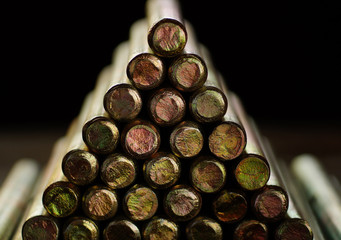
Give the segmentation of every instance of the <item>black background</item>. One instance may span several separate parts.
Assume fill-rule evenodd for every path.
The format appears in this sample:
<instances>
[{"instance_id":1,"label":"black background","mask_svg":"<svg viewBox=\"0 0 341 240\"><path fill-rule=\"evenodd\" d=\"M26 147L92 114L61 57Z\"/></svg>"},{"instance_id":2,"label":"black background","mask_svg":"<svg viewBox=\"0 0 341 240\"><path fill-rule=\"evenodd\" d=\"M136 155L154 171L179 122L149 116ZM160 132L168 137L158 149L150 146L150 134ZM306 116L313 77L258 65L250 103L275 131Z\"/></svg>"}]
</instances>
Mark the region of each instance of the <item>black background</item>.
<instances>
[{"instance_id":1,"label":"black background","mask_svg":"<svg viewBox=\"0 0 341 240\"><path fill-rule=\"evenodd\" d=\"M258 120L268 122L301 121L323 122L328 121L339 122L341 118L340 99L341 62L340 57L340 8L324 1L259 1L255 2L233 1L187 1L181 1L183 16L193 24L199 41L205 44L213 56L217 69L223 73L230 89L237 93L244 103L249 114ZM15 3L1 7L1 53L1 92L0 96L1 110L1 125L10 127L17 123L26 127L47 126L66 126L78 114L85 95L94 88L96 78L102 68L110 63L113 49L121 42L127 40L130 26L135 21L145 16L144 1L111 1L117 4L94 2L75 5L55 3L41 4Z\"/></svg>"}]
</instances>

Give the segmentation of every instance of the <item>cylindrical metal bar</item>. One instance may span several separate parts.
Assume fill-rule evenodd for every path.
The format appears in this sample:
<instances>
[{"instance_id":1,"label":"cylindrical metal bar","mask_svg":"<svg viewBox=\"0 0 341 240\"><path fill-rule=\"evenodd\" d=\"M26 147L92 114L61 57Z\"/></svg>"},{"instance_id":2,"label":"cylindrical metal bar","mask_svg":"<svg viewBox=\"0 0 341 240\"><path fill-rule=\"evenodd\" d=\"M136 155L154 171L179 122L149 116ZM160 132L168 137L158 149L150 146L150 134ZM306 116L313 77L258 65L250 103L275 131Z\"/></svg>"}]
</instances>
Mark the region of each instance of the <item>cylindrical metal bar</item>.
<instances>
[{"instance_id":1,"label":"cylindrical metal bar","mask_svg":"<svg viewBox=\"0 0 341 240\"><path fill-rule=\"evenodd\" d=\"M89 219L82 217L73 217L66 222L63 231L63 239L66 240L82 239L93 240L99 240L100 238L100 231L96 223Z\"/></svg>"},{"instance_id":2,"label":"cylindrical metal bar","mask_svg":"<svg viewBox=\"0 0 341 240\"><path fill-rule=\"evenodd\" d=\"M158 152L152 156L152 158L148 160L144 163L143 168L144 177L146 181L152 188L161 189L167 188L174 185L178 180L180 176L181 169L180 162L177 157L170 153L162 152Z\"/></svg>"},{"instance_id":3,"label":"cylindrical metal bar","mask_svg":"<svg viewBox=\"0 0 341 240\"><path fill-rule=\"evenodd\" d=\"M186 185L176 185L167 193L164 199L163 203L164 209L166 213L169 217L175 221L187 221L192 219L198 215L201 209L202 203L202 199L200 194L193 188Z\"/></svg>"},{"instance_id":4,"label":"cylindrical metal bar","mask_svg":"<svg viewBox=\"0 0 341 240\"><path fill-rule=\"evenodd\" d=\"M181 53L185 46L187 41L187 32L182 20L181 11L179 4L177 0L148 0L146 3L146 14L148 21L149 30L148 37L148 42L151 49L158 55L164 57L173 57Z\"/></svg>"},{"instance_id":5,"label":"cylindrical metal bar","mask_svg":"<svg viewBox=\"0 0 341 240\"><path fill-rule=\"evenodd\" d=\"M237 181L242 188L248 190L256 190L261 188L265 186L269 179L270 175L270 168L266 159L260 143L252 129L248 121L249 120L242 105L240 101L235 94L229 93L230 104L234 107L235 111L239 118L245 130L248 140L245 148L244 153L240 158L240 160L235 169L234 174Z\"/></svg>"},{"instance_id":6,"label":"cylindrical metal bar","mask_svg":"<svg viewBox=\"0 0 341 240\"><path fill-rule=\"evenodd\" d=\"M140 112L142 108L142 100L140 95L137 89L133 87L126 75L126 65L128 61L129 49L129 42L124 42L117 46L114 52L113 63L113 68L109 83L110 89L106 93L103 100L104 107L110 116L112 118L117 121L128 121L132 120L136 118Z\"/></svg>"},{"instance_id":7,"label":"cylindrical metal bar","mask_svg":"<svg viewBox=\"0 0 341 240\"><path fill-rule=\"evenodd\" d=\"M220 121L226 113L228 106L228 101L226 97L221 88L219 81L219 77L213 65L208 52L204 47L205 46L200 45L200 52L204 60L205 58L208 74L207 79L202 88L199 89L192 94L189 101L189 108L190 112L195 120L202 123L208 123L213 122Z\"/></svg>"},{"instance_id":8,"label":"cylindrical metal bar","mask_svg":"<svg viewBox=\"0 0 341 240\"><path fill-rule=\"evenodd\" d=\"M43 196L43 203L45 208L49 214L55 217L60 218L69 216L75 212L80 205L81 199L81 194L79 188L75 185L70 182L62 181L58 181L49 185L45 190Z\"/></svg>"},{"instance_id":9,"label":"cylindrical metal bar","mask_svg":"<svg viewBox=\"0 0 341 240\"><path fill-rule=\"evenodd\" d=\"M85 185L89 184L94 181L98 174L99 170L99 166L97 157L93 154L87 151L88 149L83 141L82 136L82 127L84 123L89 112L89 109L92 103L93 97L93 93L90 93L85 99L81 110L78 118L78 122L70 134L69 141L66 148L67 153L62 160L61 165L63 172L59 171L60 165L56 171L58 176L52 178L50 183L57 181L65 180L62 172L68 180L74 184L79 185Z\"/></svg>"},{"instance_id":10,"label":"cylindrical metal bar","mask_svg":"<svg viewBox=\"0 0 341 240\"><path fill-rule=\"evenodd\" d=\"M188 240L222 240L223 238L223 230L220 224L214 220L210 218L206 217L198 217L194 219L186 226L186 236Z\"/></svg>"},{"instance_id":11,"label":"cylindrical metal bar","mask_svg":"<svg viewBox=\"0 0 341 240\"><path fill-rule=\"evenodd\" d=\"M103 69L99 75L95 88L93 92L93 98L87 115L87 119L82 129L82 137L89 150L97 154L106 155L111 153L115 150L119 140L119 131L114 122L110 119L108 114L105 110L102 103L103 102L103 98L108 88L109 81L112 74L112 66L108 66Z\"/></svg>"},{"instance_id":12,"label":"cylindrical metal bar","mask_svg":"<svg viewBox=\"0 0 341 240\"><path fill-rule=\"evenodd\" d=\"M188 41L185 47L184 52L174 59L171 64L168 70L168 74L170 82L172 83L174 87L181 91L187 92L191 92L196 90L203 86L207 78L208 73L205 61L200 55L200 50L198 45L193 27L186 21L186 27L188 34Z\"/></svg>"},{"instance_id":13,"label":"cylindrical metal bar","mask_svg":"<svg viewBox=\"0 0 341 240\"><path fill-rule=\"evenodd\" d=\"M107 187L95 185L87 189L82 198L82 207L84 214L93 220L103 221L101 220L106 220L113 217L116 213L118 208L118 201L116 191L112 190Z\"/></svg>"},{"instance_id":14,"label":"cylindrical metal bar","mask_svg":"<svg viewBox=\"0 0 341 240\"><path fill-rule=\"evenodd\" d=\"M137 21L132 25L130 29L129 44L129 62L127 66L127 75L133 85L137 88L141 90L149 90L157 87L163 82L167 72L165 65L160 57L152 53L152 50L149 48L147 38L148 29L148 25L146 19L142 19Z\"/></svg>"},{"instance_id":15,"label":"cylindrical metal bar","mask_svg":"<svg viewBox=\"0 0 341 240\"><path fill-rule=\"evenodd\" d=\"M150 221L148 222L143 231L143 239L148 240L160 239L165 240L175 240L179 239L179 229L178 225L174 222L168 219L156 217Z\"/></svg>"},{"instance_id":16,"label":"cylindrical metal bar","mask_svg":"<svg viewBox=\"0 0 341 240\"><path fill-rule=\"evenodd\" d=\"M181 158L189 158L194 157L198 155L202 149L204 145L204 139L201 126L197 123L192 121L184 121L176 126L172 131L170 138L170 146L173 153L177 156Z\"/></svg>"},{"instance_id":17,"label":"cylindrical metal bar","mask_svg":"<svg viewBox=\"0 0 341 240\"><path fill-rule=\"evenodd\" d=\"M51 216L48 216L47 212L43 206L41 198L51 176L56 168L60 167L60 160L65 152L65 148L67 139L64 137L57 140L53 147L50 158L45 167L43 172L39 178L34 191L34 196L29 205L25 213L19 226L18 231L14 235L12 239L17 240L43 239L56 240L59 238L60 232L57 220Z\"/></svg>"},{"instance_id":18,"label":"cylindrical metal bar","mask_svg":"<svg viewBox=\"0 0 341 240\"><path fill-rule=\"evenodd\" d=\"M209 146L210 151L217 157L223 161L235 159L240 156L246 147L247 139L246 133L240 121L233 108L230 104L225 115L224 116L221 123L216 126L211 133L208 138ZM227 98L229 103L229 96L228 92L227 87L224 80L221 75L219 75L220 85L221 83L221 88ZM211 64L209 60L209 64Z\"/></svg>"},{"instance_id":19,"label":"cylindrical metal bar","mask_svg":"<svg viewBox=\"0 0 341 240\"><path fill-rule=\"evenodd\" d=\"M124 188L130 185L135 181L137 174L137 167L133 159L122 154L115 153L106 157L105 161L101 165L100 175L102 180L106 185L112 189L119 189Z\"/></svg>"},{"instance_id":20,"label":"cylindrical metal bar","mask_svg":"<svg viewBox=\"0 0 341 240\"><path fill-rule=\"evenodd\" d=\"M103 232L103 239L106 240L141 240L141 234L139 229L134 223L130 221L125 219L120 219L122 220L114 220L109 223L105 228Z\"/></svg>"},{"instance_id":21,"label":"cylindrical metal bar","mask_svg":"<svg viewBox=\"0 0 341 240\"><path fill-rule=\"evenodd\" d=\"M193 187L197 190L204 193L216 193L224 187L226 179L226 171L225 167L221 162L214 158L210 156L201 156L195 160L191 165L190 170L190 180Z\"/></svg>"},{"instance_id":22,"label":"cylindrical metal bar","mask_svg":"<svg viewBox=\"0 0 341 240\"><path fill-rule=\"evenodd\" d=\"M248 206L248 204L246 198L243 193L233 190L222 190L216 197L213 202L213 211L216 217L221 221L227 223L232 223L237 222L243 219L247 212Z\"/></svg>"},{"instance_id":23,"label":"cylindrical metal bar","mask_svg":"<svg viewBox=\"0 0 341 240\"><path fill-rule=\"evenodd\" d=\"M39 165L36 160L27 158L23 158L18 160L13 166L2 184L0 190L0 239L5 240L9 239L13 232L20 218L24 211L26 206L30 199L31 194L39 174Z\"/></svg>"},{"instance_id":24,"label":"cylindrical metal bar","mask_svg":"<svg viewBox=\"0 0 341 240\"><path fill-rule=\"evenodd\" d=\"M186 109L186 104L185 100L180 93L173 88L163 88L154 92L149 99L148 104L148 108L149 114L151 118L154 122L160 126L172 126L178 123L182 120L185 115Z\"/></svg>"},{"instance_id":25,"label":"cylindrical metal bar","mask_svg":"<svg viewBox=\"0 0 341 240\"><path fill-rule=\"evenodd\" d=\"M320 225L323 229L328 239L341 239L341 195L333 188L333 184L330 180L330 176L326 173L318 159L314 156L310 154L302 154L294 158L291 164L291 170L295 178L299 183L300 186L316 217L320 221Z\"/></svg>"},{"instance_id":26,"label":"cylindrical metal bar","mask_svg":"<svg viewBox=\"0 0 341 240\"><path fill-rule=\"evenodd\" d=\"M291 185L296 185L293 183L289 184L292 177L287 170L286 165L280 163L276 158L268 142L267 142L262 139L260 134L255 123L252 119L249 119L250 127L252 129L255 139L256 137L263 148L273 173L272 173L270 178L271 182L277 182L282 185L286 188L296 193L291 195L290 192L291 191L287 192L289 200L289 204L287 212L287 219L283 220L279 226L275 230L275 240L284 239L293 239L312 240L314 235L310 226L306 220L302 219L302 215L308 216L308 212L306 206L306 202L302 203L298 196L300 193ZM324 239L319 230L318 232L319 234L316 240ZM319 227L317 224L315 226Z\"/></svg>"},{"instance_id":27,"label":"cylindrical metal bar","mask_svg":"<svg viewBox=\"0 0 341 240\"><path fill-rule=\"evenodd\" d=\"M121 144L124 150L131 156L138 159L145 159L149 157L153 154L159 149L161 142L161 138L158 129L151 123L147 121L138 119L132 122L131 122L125 126L122 132L121 137Z\"/></svg>"},{"instance_id":28,"label":"cylindrical metal bar","mask_svg":"<svg viewBox=\"0 0 341 240\"><path fill-rule=\"evenodd\" d=\"M139 185L136 185L129 189L126 193L123 199L123 209L127 217L134 221L140 221L147 220L154 216L158 208L158 198L154 191L150 188Z\"/></svg>"},{"instance_id":29,"label":"cylindrical metal bar","mask_svg":"<svg viewBox=\"0 0 341 240\"><path fill-rule=\"evenodd\" d=\"M269 231L267 226L263 223L259 221L255 220L246 220L242 222L241 222L236 228L233 235L233 240L267 240L269 237ZM298 239L296 238L288 238L291 239Z\"/></svg>"},{"instance_id":30,"label":"cylindrical metal bar","mask_svg":"<svg viewBox=\"0 0 341 240\"><path fill-rule=\"evenodd\" d=\"M261 189L256 192L253 196L251 202L251 207L257 219L263 222L275 222L280 220L284 218L287 212L289 200L286 191L282 187L274 185L268 185Z\"/></svg>"}]
</instances>

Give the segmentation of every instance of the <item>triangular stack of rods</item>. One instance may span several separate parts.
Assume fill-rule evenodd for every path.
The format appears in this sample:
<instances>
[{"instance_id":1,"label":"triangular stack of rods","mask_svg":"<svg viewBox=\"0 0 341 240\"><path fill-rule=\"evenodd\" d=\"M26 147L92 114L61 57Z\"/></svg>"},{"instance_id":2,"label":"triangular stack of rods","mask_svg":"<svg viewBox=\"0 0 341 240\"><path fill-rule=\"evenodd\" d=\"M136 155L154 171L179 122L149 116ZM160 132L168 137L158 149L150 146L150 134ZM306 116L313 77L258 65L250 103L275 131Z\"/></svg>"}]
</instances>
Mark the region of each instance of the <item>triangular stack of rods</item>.
<instances>
[{"instance_id":1,"label":"triangular stack of rods","mask_svg":"<svg viewBox=\"0 0 341 240\"><path fill-rule=\"evenodd\" d=\"M246 113L238 97L227 88L225 80L215 68L207 49L196 40L193 29L189 23L183 21L178 2L171 0L149 0L146 4L146 19L139 20L131 26L129 40L116 47L111 64L103 69L98 78L95 88L86 98L78 117L72 123L65 137L57 142L29 209L25 215L22 231L23 239L172 239L259 239L312 239L312 230L291 201L290 196L284 187L279 169L268 145L259 135L253 122Z\"/></svg>"}]
</instances>

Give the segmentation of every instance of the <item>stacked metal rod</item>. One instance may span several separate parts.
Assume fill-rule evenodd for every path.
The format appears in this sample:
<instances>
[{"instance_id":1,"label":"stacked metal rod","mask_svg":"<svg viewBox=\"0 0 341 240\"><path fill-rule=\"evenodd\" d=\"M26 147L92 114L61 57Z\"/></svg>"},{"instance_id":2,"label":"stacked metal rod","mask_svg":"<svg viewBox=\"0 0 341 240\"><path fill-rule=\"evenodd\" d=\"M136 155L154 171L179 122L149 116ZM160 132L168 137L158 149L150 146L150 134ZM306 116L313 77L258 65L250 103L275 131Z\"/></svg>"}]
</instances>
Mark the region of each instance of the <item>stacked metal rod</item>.
<instances>
[{"instance_id":1,"label":"stacked metal rod","mask_svg":"<svg viewBox=\"0 0 341 240\"><path fill-rule=\"evenodd\" d=\"M233 93L228 91L225 81L215 69L207 49L199 44L189 23L183 21L178 1L173 0L148 0L146 6L146 19L139 20L131 26L129 41L121 43L114 51L112 64L104 68L98 78L95 88L85 100L81 112L70 128L67 135L52 154L45 176L42 180L31 210L26 214L22 234L23 239L136 239L274 239L312 239L312 232L307 222L299 218L289 220L288 208L289 200L288 194L277 178L276 172L271 172L272 163L268 159L261 142L252 128L241 104ZM37 200L42 197L42 202Z\"/></svg>"}]
</instances>

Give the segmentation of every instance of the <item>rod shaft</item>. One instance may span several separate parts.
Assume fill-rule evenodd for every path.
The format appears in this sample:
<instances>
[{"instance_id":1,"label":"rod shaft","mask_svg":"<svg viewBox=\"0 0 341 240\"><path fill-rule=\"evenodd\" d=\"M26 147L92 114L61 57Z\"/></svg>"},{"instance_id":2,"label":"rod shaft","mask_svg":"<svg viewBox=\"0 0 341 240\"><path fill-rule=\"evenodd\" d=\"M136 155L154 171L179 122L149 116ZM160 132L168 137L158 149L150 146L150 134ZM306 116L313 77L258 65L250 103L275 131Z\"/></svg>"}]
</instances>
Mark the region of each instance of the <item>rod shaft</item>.
<instances>
[{"instance_id":1,"label":"rod shaft","mask_svg":"<svg viewBox=\"0 0 341 240\"><path fill-rule=\"evenodd\" d=\"M30 199L30 197L39 173L39 164L35 160L27 158L23 158L18 160L13 166L2 184L0 190L0 239L6 240L10 238L26 206Z\"/></svg>"},{"instance_id":2,"label":"rod shaft","mask_svg":"<svg viewBox=\"0 0 341 240\"><path fill-rule=\"evenodd\" d=\"M148 43L151 49L158 55L164 57L173 57L181 53L185 46L187 41L187 32L183 22L179 4L178 0L148 0L146 3L146 14L148 21L149 30L148 37Z\"/></svg>"},{"instance_id":3,"label":"rod shaft","mask_svg":"<svg viewBox=\"0 0 341 240\"><path fill-rule=\"evenodd\" d=\"M137 88L141 90L148 90L153 89L157 87L164 81L166 74L166 67L162 59L158 56L152 53L152 52L148 45L147 39L148 27L146 19L142 19L137 21L132 25L130 29L129 44L129 62L127 65L127 75L133 85Z\"/></svg>"}]
</instances>

